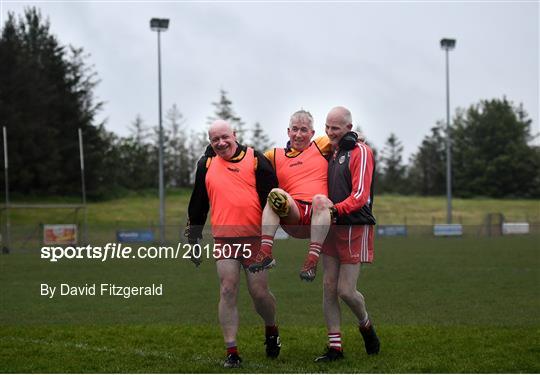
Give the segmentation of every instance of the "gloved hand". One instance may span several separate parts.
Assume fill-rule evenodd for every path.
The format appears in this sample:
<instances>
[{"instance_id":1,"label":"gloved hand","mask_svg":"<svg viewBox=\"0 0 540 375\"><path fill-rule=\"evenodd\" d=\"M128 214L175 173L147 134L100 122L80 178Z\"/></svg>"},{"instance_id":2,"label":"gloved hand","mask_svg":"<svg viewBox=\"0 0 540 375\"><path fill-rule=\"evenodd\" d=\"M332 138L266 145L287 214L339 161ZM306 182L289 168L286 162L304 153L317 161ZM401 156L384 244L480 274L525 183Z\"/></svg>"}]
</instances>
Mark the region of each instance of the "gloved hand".
<instances>
[{"instance_id":1,"label":"gloved hand","mask_svg":"<svg viewBox=\"0 0 540 375\"><path fill-rule=\"evenodd\" d=\"M331 219L331 223L335 224L337 221L338 216L338 212L335 206L330 206L332 207L329 207Z\"/></svg>"},{"instance_id":2,"label":"gloved hand","mask_svg":"<svg viewBox=\"0 0 540 375\"><path fill-rule=\"evenodd\" d=\"M199 245L199 238L195 233L191 233L193 232L190 224L188 220L184 233L184 235L187 239L190 246L190 260L194 263L196 267L199 267L202 262L202 252L199 246L197 246L198 248L197 254L193 254L195 245ZM196 256L194 255L198 255L198 257Z\"/></svg>"},{"instance_id":3,"label":"gloved hand","mask_svg":"<svg viewBox=\"0 0 540 375\"><path fill-rule=\"evenodd\" d=\"M199 243L198 239L194 238L188 238L188 242L191 246L190 251L190 261L197 267L201 266L202 260L202 250L200 246L197 246L197 250L195 255L194 249L195 245L199 245Z\"/></svg>"}]
</instances>

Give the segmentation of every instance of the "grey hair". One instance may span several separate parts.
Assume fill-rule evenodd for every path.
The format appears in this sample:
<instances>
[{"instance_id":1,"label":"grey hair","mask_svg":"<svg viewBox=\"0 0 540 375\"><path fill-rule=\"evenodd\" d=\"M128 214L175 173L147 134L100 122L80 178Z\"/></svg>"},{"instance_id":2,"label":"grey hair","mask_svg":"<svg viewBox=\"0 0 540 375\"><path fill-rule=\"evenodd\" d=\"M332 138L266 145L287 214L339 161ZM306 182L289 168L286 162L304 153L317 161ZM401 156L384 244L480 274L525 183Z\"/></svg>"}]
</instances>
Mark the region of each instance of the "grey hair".
<instances>
[{"instance_id":1,"label":"grey hair","mask_svg":"<svg viewBox=\"0 0 540 375\"><path fill-rule=\"evenodd\" d=\"M303 109L300 109L291 115L289 125L290 127L294 121L301 120L306 120L308 121L311 128L313 128L313 124L314 122L313 117L310 112Z\"/></svg>"}]
</instances>

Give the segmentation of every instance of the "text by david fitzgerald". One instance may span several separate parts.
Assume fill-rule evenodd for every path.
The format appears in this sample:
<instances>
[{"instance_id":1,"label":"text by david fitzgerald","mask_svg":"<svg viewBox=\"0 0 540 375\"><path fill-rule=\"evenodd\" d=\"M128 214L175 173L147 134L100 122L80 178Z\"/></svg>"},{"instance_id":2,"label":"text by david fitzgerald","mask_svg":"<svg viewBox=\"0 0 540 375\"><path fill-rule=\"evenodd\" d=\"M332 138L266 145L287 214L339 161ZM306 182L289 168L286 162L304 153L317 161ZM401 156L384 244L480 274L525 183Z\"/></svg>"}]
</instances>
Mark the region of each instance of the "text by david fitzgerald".
<instances>
[{"instance_id":1,"label":"text by david fitzgerald","mask_svg":"<svg viewBox=\"0 0 540 375\"><path fill-rule=\"evenodd\" d=\"M114 284L106 283L97 284L71 285L66 283L62 283L56 286L41 283L40 286L40 290L41 296L45 296L52 299L58 296L115 296L128 299L134 296L163 296L163 284L153 284L145 286L119 286Z\"/></svg>"}]
</instances>

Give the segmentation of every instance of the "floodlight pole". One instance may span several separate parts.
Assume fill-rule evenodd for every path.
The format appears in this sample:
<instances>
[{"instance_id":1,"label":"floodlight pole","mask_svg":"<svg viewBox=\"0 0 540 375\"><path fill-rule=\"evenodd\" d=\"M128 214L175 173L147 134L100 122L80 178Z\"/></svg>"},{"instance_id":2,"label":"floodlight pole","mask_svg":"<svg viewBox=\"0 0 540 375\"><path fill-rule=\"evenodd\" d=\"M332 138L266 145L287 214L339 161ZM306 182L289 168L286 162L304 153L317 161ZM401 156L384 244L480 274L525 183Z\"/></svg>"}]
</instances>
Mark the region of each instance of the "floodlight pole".
<instances>
[{"instance_id":1,"label":"floodlight pole","mask_svg":"<svg viewBox=\"0 0 540 375\"><path fill-rule=\"evenodd\" d=\"M5 193L6 217L4 249L3 247L2 251L9 254L10 248L10 217L9 206L10 202L9 197L8 167L8 161L7 138L7 131L5 126L1 129L3 130L4 162Z\"/></svg>"},{"instance_id":2,"label":"floodlight pole","mask_svg":"<svg viewBox=\"0 0 540 375\"><path fill-rule=\"evenodd\" d=\"M160 242L162 245L165 241L165 205L164 182L164 166L163 168L164 158L163 131L162 122L162 100L161 77L161 56L160 35L162 31L168 30L169 20L165 19L152 18L150 22L151 31L157 31L158 51L158 95L159 117L159 193L159 198L160 202L159 211L159 222Z\"/></svg>"},{"instance_id":3,"label":"floodlight pole","mask_svg":"<svg viewBox=\"0 0 540 375\"><path fill-rule=\"evenodd\" d=\"M80 156L81 182L82 186L82 202L84 207L83 209L84 215L83 226L84 224L83 233L83 245L88 245L87 217L86 195L85 182L84 158L82 130L80 127L78 130Z\"/></svg>"},{"instance_id":4,"label":"floodlight pole","mask_svg":"<svg viewBox=\"0 0 540 375\"><path fill-rule=\"evenodd\" d=\"M449 79L449 51L455 48L455 39L449 39L445 38L440 41L441 48L445 50L446 64L446 179L447 201L447 223L452 224L452 204L451 163L451 156L450 119L450 102Z\"/></svg>"}]
</instances>

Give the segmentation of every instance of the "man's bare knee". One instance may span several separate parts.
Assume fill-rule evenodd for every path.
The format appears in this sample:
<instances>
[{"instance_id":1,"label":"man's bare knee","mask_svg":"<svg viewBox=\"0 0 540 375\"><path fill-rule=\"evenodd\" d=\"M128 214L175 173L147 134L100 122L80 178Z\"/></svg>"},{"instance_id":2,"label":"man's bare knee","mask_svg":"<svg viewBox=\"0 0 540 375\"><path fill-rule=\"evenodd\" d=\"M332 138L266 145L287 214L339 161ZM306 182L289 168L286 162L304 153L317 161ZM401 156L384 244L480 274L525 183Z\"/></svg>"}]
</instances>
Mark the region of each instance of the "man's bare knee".
<instances>
[{"instance_id":1,"label":"man's bare knee","mask_svg":"<svg viewBox=\"0 0 540 375\"><path fill-rule=\"evenodd\" d=\"M355 288L348 285L339 285L337 289L337 291L339 298L346 302L351 301L352 301L358 297L358 293L356 289Z\"/></svg>"},{"instance_id":2,"label":"man's bare knee","mask_svg":"<svg viewBox=\"0 0 540 375\"><path fill-rule=\"evenodd\" d=\"M238 283L232 280L224 279L221 281L220 290L220 295L221 299L228 302L232 302L236 300L238 288Z\"/></svg>"},{"instance_id":3,"label":"man's bare knee","mask_svg":"<svg viewBox=\"0 0 540 375\"><path fill-rule=\"evenodd\" d=\"M258 301L266 299L269 295L269 291L267 287L263 285L257 285L259 286L252 287L249 291L252 298L254 300Z\"/></svg>"},{"instance_id":4,"label":"man's bare knee","mask_svg":"<svg viewBox=\"0 0 540 375\"><path fill-rule=\"evenodd\" d=\"M312 202L312 207L315 213L316 212L320 212L326 210L331 207L332 203L325 195L321 194L318 194L313 197Z\"/></svg>"}]
</instances>

